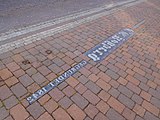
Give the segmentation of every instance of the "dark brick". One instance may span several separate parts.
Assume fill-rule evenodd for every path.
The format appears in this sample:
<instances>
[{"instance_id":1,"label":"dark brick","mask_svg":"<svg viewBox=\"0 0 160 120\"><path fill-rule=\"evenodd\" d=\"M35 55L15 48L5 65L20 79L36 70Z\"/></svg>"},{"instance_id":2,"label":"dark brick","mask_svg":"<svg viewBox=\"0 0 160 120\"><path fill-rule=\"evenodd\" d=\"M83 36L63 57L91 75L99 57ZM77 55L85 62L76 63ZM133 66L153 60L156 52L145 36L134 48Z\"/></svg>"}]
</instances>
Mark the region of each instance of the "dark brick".
<instances>
[{"instance_id":1,"label":"dark brick","mask_svg":"<svg viewBox=\"0 0 160 120\"><path fill-rule=\"evenodd\" d=\"M84 84L90 79L87 78L83 75L79 77L78 80L80 82L83 84Z\"/></svg>"},{"instance_id":2,"label":"dark brick","mask_svg":"<svg viewBox=\"0 0 160 120\"><path fill-rule=\"evenodd\" d=\"M94 105L96 104L100 101L99 97L98 97L93 93L89 90L87 90L83 95L86 99Z\"/></svg>"},{"instance_id":3,"label":"dark brick","mask_svg":"<svg viewBox=\"0 0 160 120\"><path fill-rule=\"evenodd\" d=\"M2 120L8 116L9 115L9 111L8 111L3 107L1 107L0 110L0 119Z\"/></svg>"},{"instance_id":4,"label":"dark brick","mask_svg":"<svg viewBox=\"0 0 160 120\"><path fill-rule=\"evenodd\" d=\"M45 76L49 74L51 72L46 66L42 66L37 69L41 74Z\"/></svg>"},{"instance_id":5,"label":"dark brick","mask_svg":"<svg viewBox=\"0 0 160 120\"><path fill-rule=\"evenodd\" d=\"M113 88L112 88L107 92L116 98L118 97L120 93L117 89Z\"/></svg>"},{"instance_id":6,"label":"dark brick","mask_svg":"<svg viewBox=\"0 0 160 120\"><path fill-rule=\"evenodd\" d=\"M95 120L110 120L108 118L101 113L98 113L94 119Z\"/></svg>"},{"instance_id":7,"label":"dark brick","mask_svg":"<svg viewBox=\"0 0 160 120\"><path fill-rule=\"evenodd\" d=\"M45 109L44 108L39 105L41 104L39 104L36 102L34 103L27 108L28 112L36 119L45 112Z\"/></svg>"},{"instance_id":8,"label":"dark brick","mask_svg":"<svg viewBox=\"0 0 160 120\"><path fill-rule=\"evenodd\" d=\"M116 80L120 77L119 75L111 70L107 70L105 73L107 74L112 78Z\"/></svg>"},{"instance_id":9,"label":"dark brick","mask_svg":"<svg viewBox=\"0 0 160 120\"><path fill-rule=\"evenodd\" d=\"M135 94L134 94L131 99L137 103L137 104L141 104L143 100L139 95Z\"/></svg>"},{"instance_id":10,"label":"dark brick","mask_svg":"<svg viewBox=\"0 0 160 120\"><path fill-rule=\"evenodd\" d=\"M135 103L130 99L124 95L123 94L119 94L121 95L118 97L118 100L126 106L130 108L131 110L133 108Z\"/></svg>"},{"instance_id":11,"label":"dark brick","mask_svg":"<svg viewBox=\"0 0 160 120\"><path fill-rule=\"evenodd\" d=\"M96 85L96 84L90 81L86 83L85 86L89 89L96 94L102 89Z\"/></svg>"},{"instance_id":12,"label":"dark brick","mask_svg":"<svg viewBox=\"0 0 160 120\"><path fill-rule=\"evenodd\" d=\"M140 81L144 83L147 83L148 80L143 76L137 73L135 73L134 77Z\"/></svg>"},{"instance_id":13,"label":"dark brick","mask_svg":"<svg viewBox=\"0 0 160 120\"><path fill-rule=\"evenodd\" d=\"M22 84L26 87L33 83L34 82L31 77L30 77L26 74L22 76L19 78L19 79Z\"/></svg>"},{"instance_id":14,"label":"dark brick","mask_svg":"<svg viewBox=\"0 0 160 120\"><path fill-rule=\"evenodd\" d=\"M77 92L72 88L73 87L67 86L64 90L63 88L63 92L69 97L70 97Z\"/></svg>"},{"instance_id":15,"label":"dark brick","mask_svg":"<svg viewBox=\"0 0 160 120\"><path fill-rule=\"evenodd\" d=\"M107 113L106 115L108 119L109 117L109 120L125 120L124 116L123 118L122 116L123 115L121 115L113 109L111 108Z\"/></svg>"},{"instance_id":16,"label":"dark brick","mask_svg":"<svg viewBox=\"0 0 160 120\"><path fill-rule=\"evenodd\" d=\"M139 87L145 91L148 91L149 90L149 86L141 82L139 86Z\"/></svg>"},{"instance_id":17,"label":"dark brick","mask_svg":"<svg viewBox=\"0 0 160 120\"><path fill-rule=\"evenodd\" d=\"M144 114L144 119L147 120L159 120L159 118L148 112L146 112L145 116Z\"/></svg>"},{"instance_id":18,"label":"dark brick","mask_svg":"<svg viewBox=\"0 0 160 120\"><path fill-rule=\"evenodd\" d=\"M149 93L155 97L155 98L160 99L160 92L157 91L151 88L149 89Z\"/></svg>"},{"instance_id":19,"label":"dark brick","mask_svg":"<svg viewBox=\"0 0 160 120\"><path fill-rule=\"evenodd\" d=\"M89 117L93 119L97 114L98 113L98 109L94 106L91 104L89 104L84 111L85 111L85 112Z\"/></svg>"},{"instance_id":20,"label":"dark brick","mask_svg":"<svg viewBox=\"0 0 160 120\"><path fill-rule=\"evenodd\" d=\"M152 104L160 109L160 100L156 99L158 98L152 97L150 101Z\"/></svg>"},{"instance_id":21,"label":"dark brick","mask_svg":"<svg viewBox=\"0 0 160 120\"><path fill-rule=\"evenodd\" d=\"M34 74L32 77L36 83L37 82L39 84L41 84L46 81L46 78L38 72L39 73Z\"/></svg>"},{"instance_id":22,"label":"dark brick","mask_svg":"<svg viewBox=\"0 0 160 120\"><path fill-rule=\"evenodd\" d=\"M19 83L17 84L12 87L11 88L11 89L16 96L19 97L20 97L27 93L27 89L26 91L25 87L23 87L23 85Z\"/></svg>"},{"instance_id":23,"label":"dark brick","mask_svg":"<svg viewBox=\"0 0 160 120\"><path fill-rule=\"evenodd\" d=\"M129 90L129 89L121 85L118 87L118 90L123 94L130 98L133 94L133 92Z\"/></svg>"},{"instance_id":24,"label":"dark brick","mask_svg":"<svg viewBox=\"0 0 160 120\"><path fill-rule=\"evenodd\" d=\"M3 100L7 98L12 95L12 93L9 88L5 85L1 87L0 88L0 100Z\"/></svg>"},{"instance_id":25,"label":"dark brick","mask_svg":"<svg viewBox=\"0 0 160 120\"><path fill-rule=\"evenodd\" d=\"M72 101L78 106L82 109L83 109L88 105L88 101L83 97L79 94L77 93L71 97Z\"/></svg>"},{"instance_id":26,"label":"dark brick","mask_svg":"<svg viewBox=\"0 0 160 120\"><path fill-rule=\"evenodd\" d=\"M135 85L129 82L127 85L127 89L128 88L137 94L139 94L141 91L141 89Z\"/></svg>"},{"instance_id":27,"label":"dark brick","mask_svg":"<svg viewBox=\"0 0 160 120\"><path fill-rule=\"evenodd\" d=\"M73 102L72 102L69 98L65 96L64 98L63 98L58 102L60 106L61 106L65 109L69 108L69 105L70 107Z\"/></svg>"},{"instance_id":28,"label":"dark brick","mask_svg":"<svg viewBox=\"0 0 160 120\"><path fill-rule=\"evenodd\" d=\"M18 103L18 101L15 96L12 96L10 97L4 101L4 104L7 109L9 109Z\"/></svg>"}]
</instances>

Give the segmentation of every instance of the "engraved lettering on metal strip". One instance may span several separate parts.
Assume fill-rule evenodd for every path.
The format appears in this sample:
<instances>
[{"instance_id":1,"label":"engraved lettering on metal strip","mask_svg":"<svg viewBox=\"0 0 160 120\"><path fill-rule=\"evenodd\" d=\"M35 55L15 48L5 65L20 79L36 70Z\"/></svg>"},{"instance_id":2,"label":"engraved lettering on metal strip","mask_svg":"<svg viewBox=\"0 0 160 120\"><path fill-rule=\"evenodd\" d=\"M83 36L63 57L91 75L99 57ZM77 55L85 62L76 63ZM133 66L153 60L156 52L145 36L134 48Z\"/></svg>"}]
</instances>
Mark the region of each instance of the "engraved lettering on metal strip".
<instances>
[{"instance_id":1,"label":"engraved lettering on metal strip","mask_svg":"<svg viewBox=\"0 0 160 120\"><path fill-rule=\"evenodd\" d=\"M37 100L38 99L51 90L61 83L68 78L73 75L83 67L86 65L87 65L87 61L84 60L82 61L65 72L57 78L55 79L47 85L42 88L34 93L30 96L27 98L27 100L30 104Z\"/></svg>"},{"instance_id":2,"label":"engraved lettering on metal strip","mask_svg":"<svg viewBox=\"0 0 160 120\"><path fill-rule=\"evenodd\" d=\"M99 62L109 55L112 52L116 49L126 41L132 36L133 36L134 32L133 30L129 29L124 29L120 31L112 36L105 40L101 43L97 45L93 48L86 52L85 55L92 59L95 62Z\"/></svg>"}]
</instances>

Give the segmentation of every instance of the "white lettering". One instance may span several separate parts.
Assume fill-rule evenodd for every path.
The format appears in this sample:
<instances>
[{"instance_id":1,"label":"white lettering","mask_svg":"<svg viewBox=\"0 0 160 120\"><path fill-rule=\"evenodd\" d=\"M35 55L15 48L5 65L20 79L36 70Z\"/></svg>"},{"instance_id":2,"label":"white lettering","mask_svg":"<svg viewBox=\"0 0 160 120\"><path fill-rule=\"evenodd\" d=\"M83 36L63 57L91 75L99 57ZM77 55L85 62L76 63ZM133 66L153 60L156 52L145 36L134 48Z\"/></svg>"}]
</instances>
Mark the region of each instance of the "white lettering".
<instances>
[{"instance_id":1,"label":"white lettering","mask_svg":"<svg viewBox=\"0 0 160 120\"><path fill-rule=\"evenodd\" d=\"M93 61L97 61L101 59L95 54L93 52L92 54L88 54L88 58L89 56Z\"/></svg>"},{"instance_id":2,"label":"white lettering","mask_svg":"<svg viewBox=\"0 0 160 120\"><path fill-rule=\"evenodd\" d=\"M100 55L104 54L98 50L94 50L96 51L93 51L93 53L98 53Z\"/></svg>"},{"instance_id":3,"label":"white lettering","mask_svg":"<svg viewBox=\"0 0 160 120\"><path fill-rule=\"evenodd\" d=\"M115 46L115 44L109 41L106 41L108 45L113 46Z\"/></svg>"},{"instance_id":4,"label":"white lettering","mask_svg":"<svg viewBox=\"0 0 160 120\"><path fill-rule=\"evenodd\" d=\"M103 47L101 47L97 49L102 50L105 52L108 50Z\"/></svg>"}]
</instances>

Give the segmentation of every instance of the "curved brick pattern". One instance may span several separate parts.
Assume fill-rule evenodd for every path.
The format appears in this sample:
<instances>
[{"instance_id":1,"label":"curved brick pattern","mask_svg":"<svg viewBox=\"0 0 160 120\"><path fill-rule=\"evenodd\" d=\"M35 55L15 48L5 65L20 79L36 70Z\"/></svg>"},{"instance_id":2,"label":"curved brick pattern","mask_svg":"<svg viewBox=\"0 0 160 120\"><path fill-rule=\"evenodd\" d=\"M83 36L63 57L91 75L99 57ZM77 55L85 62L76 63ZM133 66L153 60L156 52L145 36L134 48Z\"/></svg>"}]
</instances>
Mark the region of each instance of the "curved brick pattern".
<instances>
[{"instance_id":1,"label":"curved brick pattern","mask_svg":"<svg viewBox=\"0 0 160 120\"><path fill-rule=\"evenodd\" d=\"M87 18L74 21L74 25L70 24L68 25L73 29L66 28L63 25L63 30L56 34L54 31L45 31L43 35L43 40L38 39L33 37L31 43L27 40L31 38L27 36L25 43L25 47L16 48L13 50L0 55L0 119L5 120L19 119L32 120L36 119L41 120L45 119L50 120L54 119L59 120L65 119L72 120L72 119L79 120L104 120L126 120L158 120L160 116L160 75L160 53L159 55L160 45L159 33L160 29L159 4L159 0L148 0L141 3L139 2L120 7L118 11L114 8L115 11L111 14L104 11L103 14L101 12ZM120 46L102 61L100 63L96 63L85 56L84 53L114 34L124 28L130 28L134 30L134 36ZM69 78L45 95L31 105L28 104L25 98L29 96L69 69L82 60L86 60L88 64L75 74ZM21 46L22 42L18 44L15 46ZM23 62L28 59L27 63Z\"/></svg>"}]
</instances>

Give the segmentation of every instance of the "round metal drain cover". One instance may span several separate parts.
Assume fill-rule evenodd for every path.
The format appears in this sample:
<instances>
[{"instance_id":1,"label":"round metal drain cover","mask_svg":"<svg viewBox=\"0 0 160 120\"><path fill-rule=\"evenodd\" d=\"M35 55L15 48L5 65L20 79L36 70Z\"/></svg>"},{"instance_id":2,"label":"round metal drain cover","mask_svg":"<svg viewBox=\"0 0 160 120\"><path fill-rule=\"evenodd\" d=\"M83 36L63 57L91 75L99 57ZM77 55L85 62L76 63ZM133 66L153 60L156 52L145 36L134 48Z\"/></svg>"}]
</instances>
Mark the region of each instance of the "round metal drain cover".
<instances>
[{"instance_id":1,"label":"round metal drain cover","mask_svg":"<svg viewBox=\"0 0 160 120\"><path fill-rule=\"evenodd\" d=\"M48 54L51 54L53 52L50 50L46 50L47 55Z\"/></svg>"},{"instance_id":2,"label":"round metal drain cover","mask_svg":"<svg viewBox=\"0 0 160 120\"><path fill-rule=\"evenodd\" d=\"M30 61L29 60L25 60L21 62L25 65L30 64Z\"/></svg>"}]
</instances>

